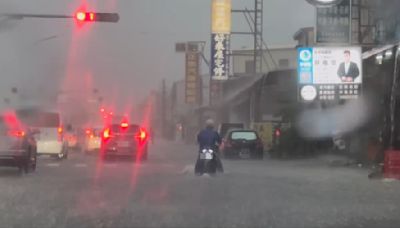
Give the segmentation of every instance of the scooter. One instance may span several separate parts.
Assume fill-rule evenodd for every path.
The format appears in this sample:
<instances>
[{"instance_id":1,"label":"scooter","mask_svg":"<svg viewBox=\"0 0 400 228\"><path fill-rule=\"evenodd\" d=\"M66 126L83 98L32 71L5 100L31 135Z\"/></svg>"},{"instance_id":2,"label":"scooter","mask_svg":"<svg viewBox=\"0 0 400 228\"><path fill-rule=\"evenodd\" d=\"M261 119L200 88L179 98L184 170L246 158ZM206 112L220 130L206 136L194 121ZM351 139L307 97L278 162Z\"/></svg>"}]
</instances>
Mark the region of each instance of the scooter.
<instances>
[{"instance_id":1,"label":"scooter","mask_svg":"<svg viewBox=\"0 0 400 228\"><path fill-rule=\"evenodd\" d=\"M200 152L195 167L195 174L200 176L204 174L206 174L215 175L217 170L217 165L216 161L215 152L213 149L209 148L202 148Z\"/></svg>"}]
</instances>

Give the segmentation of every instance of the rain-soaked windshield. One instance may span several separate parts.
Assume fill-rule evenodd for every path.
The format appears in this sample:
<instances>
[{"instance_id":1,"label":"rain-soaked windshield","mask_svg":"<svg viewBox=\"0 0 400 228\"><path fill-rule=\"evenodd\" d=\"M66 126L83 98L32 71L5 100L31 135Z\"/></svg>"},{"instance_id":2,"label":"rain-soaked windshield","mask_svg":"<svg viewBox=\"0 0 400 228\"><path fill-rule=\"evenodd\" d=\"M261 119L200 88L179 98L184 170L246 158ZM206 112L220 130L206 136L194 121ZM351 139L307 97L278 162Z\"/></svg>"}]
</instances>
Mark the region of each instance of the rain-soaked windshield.
<instances>
[{"instance_id":1,"label":"rain-soaked windshield","mask_svg":"<svg viewBox=\"0 0 400 228\"><path fill-rule=\"evenodd\" d=\"M253 140L257 139L257 135L253 132L232 132L231 137L231 139L235 140L242 139L249 140Z\"/></svg>"},{"instance_id":2,"label":"rain-soaked windshield","mask_svg":"<svg viewBox=\"0 0 400 228\"><path fill-rule=\"evenodd\" d=\"M400 0L52 0L0 0L0 128L5 127L0 136L0 198L0 227L100 227L104 228L147 227L185 228L190 227L260 227L273 228L400 227Z\"/></svg>"}]
</instances>

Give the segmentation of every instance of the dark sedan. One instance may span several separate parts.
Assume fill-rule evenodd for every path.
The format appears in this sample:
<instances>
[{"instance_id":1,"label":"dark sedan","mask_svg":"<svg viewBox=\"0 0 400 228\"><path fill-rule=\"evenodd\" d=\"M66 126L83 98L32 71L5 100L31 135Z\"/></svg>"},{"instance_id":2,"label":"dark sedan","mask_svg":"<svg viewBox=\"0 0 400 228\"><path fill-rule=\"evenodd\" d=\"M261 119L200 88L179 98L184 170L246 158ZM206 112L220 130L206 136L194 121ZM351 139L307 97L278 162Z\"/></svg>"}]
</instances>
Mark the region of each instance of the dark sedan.
<instances>
[{"instance_id":1,"label":"dark sedan","mask_svg":"<svg viewBox=\"0 0 400 228\"><path fill-rule=\"evenodd\" d=\"M122 124L113 124L105 129L103 133L101 144L101 152L102 156L106 159L113 157L129 157L137 159L143 161L147 160L148 156L148 141L147 132L142 128L137 125L132 125L125 122L120 123Z\"/></svg>"},{"instance_id":2,"label":"dark sedan","mask_svg":"<svg viewBox=\"0 0 400 228\"><path fill-rule=\"evenodd\" d=\"M262 141L255 130L233 130L228 133L224 138L221 146L223 154L225 158L246 158L263 159L263 145Z\"/></svg>"}]
</instances>

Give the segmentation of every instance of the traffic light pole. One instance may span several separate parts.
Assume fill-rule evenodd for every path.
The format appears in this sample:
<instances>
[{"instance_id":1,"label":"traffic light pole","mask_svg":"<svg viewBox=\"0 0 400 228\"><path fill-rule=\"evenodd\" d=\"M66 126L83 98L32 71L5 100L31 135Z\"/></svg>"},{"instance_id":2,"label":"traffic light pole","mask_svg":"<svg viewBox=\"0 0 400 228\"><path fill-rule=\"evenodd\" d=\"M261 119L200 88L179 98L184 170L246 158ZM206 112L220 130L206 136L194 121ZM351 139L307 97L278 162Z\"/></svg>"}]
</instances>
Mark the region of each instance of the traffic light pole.
<instances>
[{"instance_id":1,"label":"traffic light pole","mask_svg":"<svg viewBox=\"0 0 400 228\"><path fill-rule=\"evenodd\" d=\"M7 14L0 14L0 16L2 16L7 17L11 19L15 19L20 20L26 18L73 18L73 16L67 15L60 15L42 14L19 14L13 13L9 14L5 13Z\"/></svg>"},{"instance_id":2,"label":"traffic light pole","mask_svg":"<svg viewBox=\"0 0 400 228\"><path fill-rule=\"evenodd\" d=\"M0 14L0 17L5 17L11 19L17 20L21 20L25 18L34 18L55 19L68 19L72 18L80 20L88 21L89 22L106 22L117 23L119 20L119 14L115 13L107 13L89 12L91 13L85 12L77 12L84 17L81 19L82 18L77 18L77 15L68 15L46 14L28 14L12 13L8 13ZM91 16L86 18L86 14L87 15Z\"/></svg>"}]
</instances>

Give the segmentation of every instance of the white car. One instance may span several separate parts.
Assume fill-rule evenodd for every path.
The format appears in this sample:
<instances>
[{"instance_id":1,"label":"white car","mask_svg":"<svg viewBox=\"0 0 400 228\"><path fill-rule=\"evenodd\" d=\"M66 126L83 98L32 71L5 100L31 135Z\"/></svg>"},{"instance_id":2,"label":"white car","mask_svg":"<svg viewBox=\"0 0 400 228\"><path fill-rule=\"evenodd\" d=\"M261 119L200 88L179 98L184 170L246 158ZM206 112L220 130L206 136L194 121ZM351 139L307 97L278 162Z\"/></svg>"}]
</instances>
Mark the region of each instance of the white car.
<instances>
[{"instance_id":1,"label":"white car","mask_svg":"<svg viewBox=\"0 0 400 228\"><path fill-rule=\"evenodd\" d=\"M98 128L88 129L87 129L85 133L86 133L85 139L84 148L83 147L85 153L89 154L100 151L101 146L101 142L102 138L101 139L102 128L100 127L96 127Z\"/></svg>"},{"instance_id":2,"label":"white car","mask_svg":"<svg viewBox=\"0 0 400 228\"><path fill-rule=\"evenodd\" d=\"M66 159L68 156L68 147L67 143L64 139L63 134L63 129L61 124L60 115L58 112L47 111L38 110L28 111L21 112L21 120L28 125L33 128L39 133L34 136L37 142L37 155L48 155L56 157L60 159Z\"/></svg>"}]
</instances>

